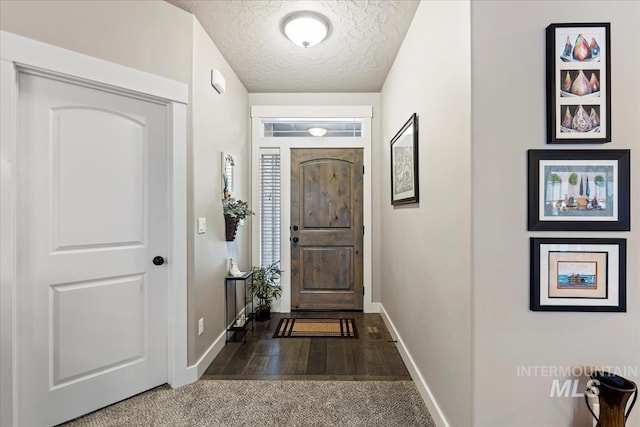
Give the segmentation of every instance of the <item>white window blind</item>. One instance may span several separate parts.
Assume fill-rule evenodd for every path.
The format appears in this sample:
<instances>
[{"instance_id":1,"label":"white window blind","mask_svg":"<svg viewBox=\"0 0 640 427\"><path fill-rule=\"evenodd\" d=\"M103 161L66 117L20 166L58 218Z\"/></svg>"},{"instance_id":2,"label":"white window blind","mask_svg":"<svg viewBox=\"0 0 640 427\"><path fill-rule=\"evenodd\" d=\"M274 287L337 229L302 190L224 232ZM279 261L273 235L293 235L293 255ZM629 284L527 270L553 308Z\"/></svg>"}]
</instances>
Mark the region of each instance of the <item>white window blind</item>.
<instances>
[{"instance_id":1,"label":"white window blind","mask_svg":"<svg viewBox=\"0 0 640 427\"><path fill-rule=\"evenodd\" d=\"M267 266L280 259L280 251L281 205L281 184L280 173L281 165L279 152L269 151L265 151L260 154L260 177L259 194L260 204L259 208L260 222L260 260L262 266Z\"/></svg>"}]
</instances>

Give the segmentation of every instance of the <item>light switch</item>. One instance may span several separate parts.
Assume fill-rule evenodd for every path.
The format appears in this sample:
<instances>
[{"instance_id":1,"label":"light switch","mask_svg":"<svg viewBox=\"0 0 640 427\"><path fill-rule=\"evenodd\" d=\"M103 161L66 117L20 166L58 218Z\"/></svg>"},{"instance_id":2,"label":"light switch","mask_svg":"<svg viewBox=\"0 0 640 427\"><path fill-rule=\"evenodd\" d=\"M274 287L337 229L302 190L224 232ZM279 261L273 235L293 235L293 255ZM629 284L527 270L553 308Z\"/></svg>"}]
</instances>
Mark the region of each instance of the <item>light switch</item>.
<instances>
[{"instance_id":1,"label":"light switch","mask_svg":"<svg viewBox=\"0 0 640 427\"><path fill-rule=\"evenodd\" d=\"M202 234L206 232L206 218L198 218L198 234Z\"/></svg>"}]
</instances>

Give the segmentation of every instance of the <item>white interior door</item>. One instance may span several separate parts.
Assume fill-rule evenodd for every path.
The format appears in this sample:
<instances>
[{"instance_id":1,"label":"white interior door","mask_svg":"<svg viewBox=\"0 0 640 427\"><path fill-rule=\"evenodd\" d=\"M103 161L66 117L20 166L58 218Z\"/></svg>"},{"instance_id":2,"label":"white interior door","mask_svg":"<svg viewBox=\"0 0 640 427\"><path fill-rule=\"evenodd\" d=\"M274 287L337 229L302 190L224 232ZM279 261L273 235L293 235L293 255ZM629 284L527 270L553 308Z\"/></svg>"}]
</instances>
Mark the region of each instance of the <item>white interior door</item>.
<instances>
[{"instance_id":1,"label":"white interior door","mask_svg":"<svg viewBox=\"0 0 640 427\"><path fill-rule=\"evenodd\" d=\"M18 85L18 263L17 267L18 341L18 394L20 426L54 425L133 395L167 381L167 265L154 266L153 257L167 255L167 107L162 104L86 85L20 71Z\"/></svg>"}]
</instances>

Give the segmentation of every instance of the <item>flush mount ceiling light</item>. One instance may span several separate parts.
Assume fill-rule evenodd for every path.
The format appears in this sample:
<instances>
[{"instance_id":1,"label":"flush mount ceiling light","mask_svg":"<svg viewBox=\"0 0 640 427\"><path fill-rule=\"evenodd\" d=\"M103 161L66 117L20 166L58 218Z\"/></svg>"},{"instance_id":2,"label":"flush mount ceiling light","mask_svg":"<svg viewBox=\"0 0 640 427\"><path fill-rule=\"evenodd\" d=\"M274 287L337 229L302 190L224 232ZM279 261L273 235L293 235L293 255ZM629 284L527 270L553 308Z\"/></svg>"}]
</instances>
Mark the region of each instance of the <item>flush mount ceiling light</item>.
<instances>
[{"instance_id":1,"label":"flush mount ceiling light","mask_svg":"<svg viewBox=\"0 0 640 427\"><path fill-rule=\"evenodd\" d=\"M330 26L327 18L320 14L309 11L303 11L301 12L296 12L287 16L282 22L281 28L284 35L294 43L305 48L316 45L325 39L329 35Z\"/></svg>"},{"instance_id":2,"label":"flush mount ceiling light","mask_svg":"<svg viewBox=\"0 0 640 427\"><path fill-rule=\"evenodd\" d=\"M316 137L320 137L324 136L327 132L327 129L319 127L312 127L314 128L309 128L308 131L312 136Z\"/></svg>"}]
</instances>

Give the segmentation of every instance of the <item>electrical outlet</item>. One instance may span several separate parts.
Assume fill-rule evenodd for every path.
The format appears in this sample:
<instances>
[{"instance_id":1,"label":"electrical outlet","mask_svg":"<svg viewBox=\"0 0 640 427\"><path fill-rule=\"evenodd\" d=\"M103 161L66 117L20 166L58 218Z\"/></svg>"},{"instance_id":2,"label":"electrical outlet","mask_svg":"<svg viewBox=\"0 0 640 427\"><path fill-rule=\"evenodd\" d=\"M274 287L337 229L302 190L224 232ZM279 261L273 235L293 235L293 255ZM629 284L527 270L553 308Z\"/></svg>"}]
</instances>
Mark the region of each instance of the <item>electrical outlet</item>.
<instances>
[{"instance_id":1,"label":"electrical outlet","mask_svg":"<svg viewBox=\"0 0 640 427\"><path fill-rule=\"evenodd\" d=\"M204 332L204 319L203 317L199 319L198 324L198 336L201 336Z\"/></svg>"}]
</instances>

